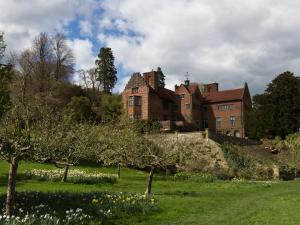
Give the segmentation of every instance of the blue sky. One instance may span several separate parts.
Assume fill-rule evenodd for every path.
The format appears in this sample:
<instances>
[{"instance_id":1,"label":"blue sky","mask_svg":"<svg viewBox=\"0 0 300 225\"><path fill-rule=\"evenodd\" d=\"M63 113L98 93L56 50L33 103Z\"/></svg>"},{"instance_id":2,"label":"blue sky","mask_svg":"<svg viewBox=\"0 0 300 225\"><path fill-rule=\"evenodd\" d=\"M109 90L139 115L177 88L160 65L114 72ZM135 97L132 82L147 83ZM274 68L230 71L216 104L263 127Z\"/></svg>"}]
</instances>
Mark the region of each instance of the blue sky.
<instances>
[{"instance_id":1,"label":"blue sky","mask_svg":"<svg viewBox=\"0 0 300 225\"><path fill-rule=\"evenodd\" d=\"M215 1L205 0L70 0L0 0L0 31L4 31L9 51L20 52L30 46L33 38L41 32L47 32L52 35L57 31L65 33L76 58L76 69L87 69L93 66L100 47L105 46L112 47L118 72L118 83L114 91L121 91L133 72L143 72L161 67L166 76L166 83L168 88L173 89L174 85L183 81L187 72L189 72L191 81L203 83L218 82L221 89L236 88L243 86L244 82L248 82L252 94L261 93L269 82L277 75L289 69L298 75L300 68L300 15L297 11L300 7L300 2L292 0L281 1L277 0L221 0Z\"/></svg>"}]
</instances>

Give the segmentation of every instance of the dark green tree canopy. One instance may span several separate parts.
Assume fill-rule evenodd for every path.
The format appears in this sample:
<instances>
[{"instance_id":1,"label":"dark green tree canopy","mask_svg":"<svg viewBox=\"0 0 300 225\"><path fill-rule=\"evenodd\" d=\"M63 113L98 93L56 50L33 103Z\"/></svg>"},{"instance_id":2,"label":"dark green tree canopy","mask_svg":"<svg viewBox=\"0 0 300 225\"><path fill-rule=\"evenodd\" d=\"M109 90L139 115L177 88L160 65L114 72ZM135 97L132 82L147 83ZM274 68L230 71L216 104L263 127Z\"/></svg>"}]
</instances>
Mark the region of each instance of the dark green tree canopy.
<instances>
[{"instance_id":1,"label":"dark green tree canopy","mask_svg":"<svg viewBox=\"0 0 300 225\"><path fill-rule=\"evenodd\" d=\"M253 111L249 114L251 115L249 119L250 126L253 126L252 132L258 134L257 136L261 137L265 136L270 137L280 136L281 138L285 138L289 134L297 132L299 130L300 126L300 79L288 70L275 78L268 86L264 94L259 94L254 96L253 99L254 104L253 107Z\"/></svg>"},{"instance_id":2,"label":"dark green tree canopy","mask_svg":"<svg viewBox=\"0 0 300 225\"><path fill-rule=\"evenodd\" d=\"M108 94L110 94L117 81L117 71L114 65L114 57L111 48L107 48L101 47L99 55L98 53L98 58L95 62L96 66L97 80L100 82L104 92Z\"/></svg>"},{"instance_id":3,"label":"dark green tree canopy","mask_svg":"<svg viewBox=\"0 0 300 225\"><path fill-rule=\"evenodd\" d=\"M159 87L165 87L165 76L162 71L160 67L157 68L158 75L158 79Z\"/></svg>"}]
</instances>

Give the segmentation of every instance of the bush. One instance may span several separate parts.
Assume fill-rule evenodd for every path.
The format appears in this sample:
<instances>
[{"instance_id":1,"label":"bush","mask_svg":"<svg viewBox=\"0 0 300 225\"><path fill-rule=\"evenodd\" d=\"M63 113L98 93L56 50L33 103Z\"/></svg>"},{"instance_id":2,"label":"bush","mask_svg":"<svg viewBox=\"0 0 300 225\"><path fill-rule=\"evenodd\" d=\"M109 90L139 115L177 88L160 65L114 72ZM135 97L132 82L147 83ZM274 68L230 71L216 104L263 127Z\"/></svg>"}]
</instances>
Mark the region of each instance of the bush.
<instances>
[{"instance_id":1,"label":"bush","mask_svg":"<svg viewBox=\"0 0 300 225\"><path fill-rule=\"evenodd\" d=\"M74 169L75 170L70 170L68 173L68 177L67 182L74 183L96 184L99 183L116 183L117 181L117 175L112 174L96 173L86 173L86 172ZM60 181L62 178L64 170L58 170L60 169L54 170L50 170L32 169L34 170L27 171L23 174L25 179L33 179L41 181Z\"/></svg>"},{"instance_id":2,"label":"bush","mask_svg":"<svg viewBox=\"0 0 300 225\"><path fill-rule=\"evenodd\" d=\"M140 133L156 133L160 132L161 125L160 124L158 121L154 121L140 120L135 120L135 124L136 130Z\"/></svg>"},{"instance_id":3,"label":"bush","mask_svg":"<svg viewBox=\"0 0 300 225\"><path fill-rule=\"evenodd\" d=\"M267 161L264 161L256 159L252 154L242 147L233 145L224 144L223 146L222 144L222 149L224 153L224 156L228 163L232 171L232 176L239 177L246 179L263 180L269 179L273 179L273 169L268 165Z\"/></svg>"}]
</instances>

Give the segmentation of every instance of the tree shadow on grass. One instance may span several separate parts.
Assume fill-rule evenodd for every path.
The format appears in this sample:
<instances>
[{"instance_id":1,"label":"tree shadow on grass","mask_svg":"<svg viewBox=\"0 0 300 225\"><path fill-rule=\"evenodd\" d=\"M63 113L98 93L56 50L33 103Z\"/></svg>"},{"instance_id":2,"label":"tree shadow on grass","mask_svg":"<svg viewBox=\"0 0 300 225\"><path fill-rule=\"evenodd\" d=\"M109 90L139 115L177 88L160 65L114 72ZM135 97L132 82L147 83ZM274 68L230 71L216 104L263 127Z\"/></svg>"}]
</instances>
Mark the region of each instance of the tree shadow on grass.
<instances>
[{"instance_id":1,"label":"tree shadow on grass","mask_svg":"<svg viewBox=\"0 0 300 225\"><path fill-rule=\"evenodd\" d=\"M155 194L158 195L173 196L189 197L198 197L202 195L198 192L194 191L169 191L167 192L163 192Z\"/></svg>"}]
</instances>

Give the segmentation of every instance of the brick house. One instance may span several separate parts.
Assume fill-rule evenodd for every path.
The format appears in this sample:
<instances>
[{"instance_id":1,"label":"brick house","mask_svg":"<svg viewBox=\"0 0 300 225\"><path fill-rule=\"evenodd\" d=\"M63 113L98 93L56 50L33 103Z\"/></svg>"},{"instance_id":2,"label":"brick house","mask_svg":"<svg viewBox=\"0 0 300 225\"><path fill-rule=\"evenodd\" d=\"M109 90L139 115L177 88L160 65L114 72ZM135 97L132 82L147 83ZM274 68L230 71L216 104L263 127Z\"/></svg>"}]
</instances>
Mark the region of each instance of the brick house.
<instances>
[{"instance_id":1,"label":"brick house","mask_svg":"<svg viewBox=\"0 0 300 225\"><path fill-rule=\"evenodd\" d=\"M244 125L245 123L245 115L247 111L252 106L251 97L246 82L243 88L220 91L218 83L206 84L191 83L187 79L184 84L176 85L174 92L159 85L159 76L163 73L159 67L156 71L147 72L142 75L139 73L134 73L128 82L122 94L123 103L127 114L130 118L146 120L160 121L164 129L172 129L176 128L184 130L199 130L210 129L211 131L237 137L245 137Z\"/></svg>"}]
</instances>

